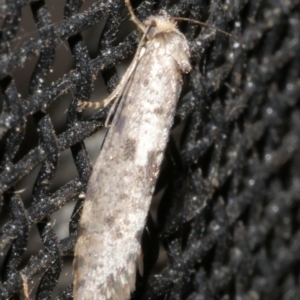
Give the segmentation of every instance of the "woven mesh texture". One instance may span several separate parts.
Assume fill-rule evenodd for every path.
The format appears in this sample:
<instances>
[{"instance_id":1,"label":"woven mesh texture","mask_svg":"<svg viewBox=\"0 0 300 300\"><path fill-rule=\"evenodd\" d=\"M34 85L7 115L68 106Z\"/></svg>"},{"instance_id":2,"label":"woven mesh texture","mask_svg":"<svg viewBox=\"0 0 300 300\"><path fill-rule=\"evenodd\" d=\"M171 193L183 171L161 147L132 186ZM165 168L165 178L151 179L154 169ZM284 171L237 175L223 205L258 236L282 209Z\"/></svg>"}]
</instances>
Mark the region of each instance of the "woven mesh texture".
<instances>
[{"instance_id":1,"label":"woven mesh texture","mask_svg":"<svg viewBox=\"0 0 300 300\"><path fill-rule=\"evenodd\" d=\"M157 185L152 214L143 237L144 265L144 276L137 278L137 288L131 299L300 299L300 158L299 154L300 138L300 0L193 0L171 1L146 0L132 3L140 20L163 9L173 16L182 16L206 22L233 34L237 39L231 38L210 28L201 28L193 23L181 22L180 29L190 41L192 72L185 77L185 85L178 107L174 125ZM101 145L99 134L108 112L108 108L96 113L80 113L76 110L78 101L104 99L118 84L121 72L132 58L139 39L137 29L128 19L128 13L122 0L81 1L1 0L0 5L1 36L0 75L1 94L0 135L0 266L1 270L0 299L22 299L27 294L32 299L72 299L72 262L84 192L96 157Z\"/></svg>"}]
</instances>

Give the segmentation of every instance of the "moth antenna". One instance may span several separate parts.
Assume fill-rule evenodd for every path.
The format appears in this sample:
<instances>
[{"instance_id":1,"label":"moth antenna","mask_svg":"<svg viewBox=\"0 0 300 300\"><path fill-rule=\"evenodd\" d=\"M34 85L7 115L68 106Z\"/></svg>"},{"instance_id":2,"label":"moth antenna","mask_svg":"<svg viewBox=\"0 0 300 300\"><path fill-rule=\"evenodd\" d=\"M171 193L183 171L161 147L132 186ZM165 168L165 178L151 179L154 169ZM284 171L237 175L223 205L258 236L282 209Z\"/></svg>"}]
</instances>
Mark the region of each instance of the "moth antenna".
<instances>
[{"instance_id":1,"label":"moth antenna","mask_svg":"<svg viewBox=\"0 0 300 300\"><path fill-rule=\"evenodd\" d=\"M133 9L131 4L130 1L131 0L125 0L125 3L131 16L131 19L144 34L145 34L146 30L147 30L145 26L143 24L136 16Z\"/></svg>"},{"instance_id":2,"label":"moth antenna","mask_svg":"<svg viewBox=\"0 0 300 300\"><path fill-rule=\"evenodd\" d=\"M227 32L212 25L204 23L204 22L199 21L187 18L179 17L171 17L170 19L177 21L187 21L191 23L197 24L202 26L214 29L219 32L224 34L232 38L237 41L238 41L238 38L231 34Z\"/></svg>"}]
</instances>

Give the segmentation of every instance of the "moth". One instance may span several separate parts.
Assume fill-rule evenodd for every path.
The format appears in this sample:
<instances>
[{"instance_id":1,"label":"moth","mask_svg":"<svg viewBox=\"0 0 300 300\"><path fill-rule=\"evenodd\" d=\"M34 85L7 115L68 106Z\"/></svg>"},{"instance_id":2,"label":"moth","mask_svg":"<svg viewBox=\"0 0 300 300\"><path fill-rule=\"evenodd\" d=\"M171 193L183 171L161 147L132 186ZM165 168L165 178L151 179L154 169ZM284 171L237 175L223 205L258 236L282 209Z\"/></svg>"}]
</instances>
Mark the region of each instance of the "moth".
<instances>
[{"instance_id":1,"label":"moth","mask_svg":"<svg viewBox=\"0 0 300 300\"><path fill-rule=\"evenodd\" d=\"M96 107L105 105L115 98L115 107L118 103L117 109L88 184L85 201L81 217L79 235L75 250L74 275L74 300L90 299L123 300L129 299L135 288L136 269L142 274L142 264L141 239L158 175L173 121L176 107L181 92L183 80L182 75L191 71L189 47L186 38L178 29L175 22L167 15L150 16L143 24L137 19L130 4L129 0L124 0L134 22L144 34L139 45L134 59L119 85L109 98ZM88 102L82 106L91 106Z\"/></svg>"}]
</instances>

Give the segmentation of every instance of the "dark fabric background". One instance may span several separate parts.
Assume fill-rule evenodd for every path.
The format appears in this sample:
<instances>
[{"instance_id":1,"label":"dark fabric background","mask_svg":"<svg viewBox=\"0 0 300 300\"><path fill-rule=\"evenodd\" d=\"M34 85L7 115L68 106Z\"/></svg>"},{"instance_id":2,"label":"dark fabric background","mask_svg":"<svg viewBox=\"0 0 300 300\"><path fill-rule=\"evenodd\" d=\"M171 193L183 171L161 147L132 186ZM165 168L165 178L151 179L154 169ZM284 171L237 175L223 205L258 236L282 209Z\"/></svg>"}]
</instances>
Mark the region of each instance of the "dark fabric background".
<instances>
[{"instance_id":1,"label":"dark fabric background","mask_svg":"<svg viewBox=\"0 0 300 300\"><path fill-rule=\"evenodd\" d=\"M163 10L174 16L182 16L206 22L233 34L235 38L227 36L212 29L181 21L179 26L189 41L193 71L186 76L182 96L179 102L175 122L156 189L156 194L143 239L144 263L144 277L137 277L137 289L131 299L300 299L300 205L300 107L300 0L209 0L155 1L132 1L138 17L143 20L148 16ZM0 266L1 270L0 299L20 299L27 288L31 299L72 299L72 261L84 191L101 144L101 129L108 111L77 113L77 101L104 99L116 86L122 73L132 58L139 39L138 31L128 19L128 13L122 0L83 1L77 0L60 1L0 0L0 21L2 25L0 45L0 83L1 87L0 142Z\"/></svg>"}]
</instances>

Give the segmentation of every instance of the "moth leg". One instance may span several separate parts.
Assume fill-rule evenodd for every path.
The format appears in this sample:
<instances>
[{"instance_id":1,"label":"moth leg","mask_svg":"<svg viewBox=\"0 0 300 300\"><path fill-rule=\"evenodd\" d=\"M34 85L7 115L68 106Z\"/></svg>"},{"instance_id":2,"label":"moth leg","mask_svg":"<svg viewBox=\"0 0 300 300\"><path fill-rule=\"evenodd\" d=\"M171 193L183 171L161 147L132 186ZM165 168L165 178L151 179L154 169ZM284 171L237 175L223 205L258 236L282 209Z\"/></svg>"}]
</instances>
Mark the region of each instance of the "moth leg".
<instances>
[{"instance_id":1,"label":"moth leg","mask_svg":"<svg viewBox=\"0 0 300 300\"><path fill-rule=\"evenodd\" d=\"M141 249L140 249L138 254L137 261L137 268L139 272L139 273L142 277L144 273L144 265L143 260L144 258L142 252L141 254Z\"/></svg>"},{"instance_id":2,"label":"moth leg","mask_svg":"<svg viewBox=\"0 0 300 300\"><path fill-rule=\"evenodd\" d=\"M133 61L123 77L121 81L115 90L104 100L100 102L80 101L78 103L78 111L82 111L86 108L90 108L99 109L105 107L115 99L117 99L123 94L124 90L140 59L143 55L142 47L147 36L148 32L150 28L149 24L146 28L138 19L135 15L133 9L131 5L130 0L125 0L125 3L131 15L131 19L138 27L143 33L142 39L139 44ZM117 105L113 105L113 110L111 109L109 113L109 117L107 119L109 120L112 113L116 106ZM105 122L108 123L108 121Z\"/></svg>"},{"instance_id":3,"label":"moth leg","mask_svg":"<svg viewBox=\"0 0 300 300\"><path fill-rule=\"evenodd\" d=\"M89 108L98 109L102 108L106 106L117 97L119 85L105 100L97 102L83 101L78 101L77 107L77 111L82 112L84 109Z\"/></svg>"},{"instance_id":4,"label":"moth leg","mask_svg":"<svg viewBox=\"0 0 300 300\"><path fill-rule=\"evenodd\" d=\"M138 46L136 53L132 62L124 75L121 80L119 84L116 88L107 98L102 101L99 102L81 101L78 102L78 111L82 111L86 108L90 108L99 109L105 107L115 99L119 98L123 93L125 88L137 65L144 52L142 49L143 43L145 39L147 33L149 29L147 26L147 30Z\"/></svg>"},{"instance_id":5,"label":"moth leg","mask_svg":"<svg viewBox=\"0 0 300 300\"><path fill-rule=\"evenodd\" d=\"M146 49L142 47L147 36L147 34L150 28L150 25L148 25L145 32L144 33L139 44L134 58L128 70L129 71L126 71L125 75L122 79L120 84L122 84L121 89L117 96L118 97L116 102L114 103L109 112L105 122L105 127L108 127L108 124L110 121L111 116L114 112L122 96L126 94L126 90L130 85L130 81L138 63L142 57ZM124 77L124 81L123 83L123 79Z\"/></svg>"},{"instance_id":6,"label":"moth leg","mask_svg":"<svg viewBox=\"0 0 300 300\"><path fill-rule=\"evenodd\" d=\"M22 279L23 291L24 299L26 300L30 300L29 293L30 295L29 289L28 280L26 276L24 274L20 273Z\"/></svg>"},{"instance_id":7,"label":"moth leg","mask_svg":"<svg viewBox=\"0 0 300 300\"><path fill-rule=\"evenodd\" d=\"M105 107L109 104L120 95L121 95L124 88L134 69L135 68L129 68L126 72L121 81L112 93L105 99L101 101L97 102L83 101L79 101L77 110L81 112L82 111L87 108L99 109Z\"/></svg>"}]
</instances>

